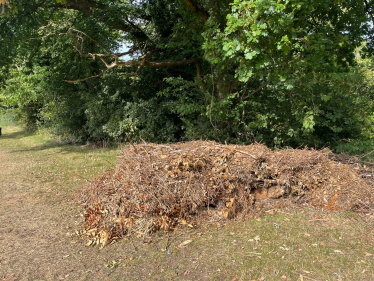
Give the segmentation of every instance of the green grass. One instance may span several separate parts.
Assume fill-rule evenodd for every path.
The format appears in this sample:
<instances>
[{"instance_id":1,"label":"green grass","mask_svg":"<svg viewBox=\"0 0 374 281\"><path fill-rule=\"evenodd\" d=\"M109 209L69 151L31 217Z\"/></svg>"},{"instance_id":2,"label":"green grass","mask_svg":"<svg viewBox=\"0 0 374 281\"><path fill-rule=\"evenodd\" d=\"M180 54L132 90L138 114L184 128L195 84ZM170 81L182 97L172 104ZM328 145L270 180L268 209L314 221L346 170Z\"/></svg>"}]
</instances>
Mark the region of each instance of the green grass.
<instances>
[{"instance_id":1,"label":"green grass","mask_svg":"<svg viewBox=\"0 0 374 281\"><path fill-rule=\"evenodd\" d=\"M153 235L151 243L146 243L135 237L131 240L121 241L103 249L84 247L84 242L79 239L75 245L75 249L69 258L84 261L96 260L95 268L89 268L92 272L73 280L302 280L374 280L374 253L373 216L356 214L348 212L324 213L315 209L276 210L260 217L249 218L245 221L230 221L223 224L201 226L196 229L184 228L168 233L160 232ZM54 204L61 200L68 200L87 180L92 179L113 166L109 163L115 163L119 150L111 148L99 149L77 146L63 145L45 136L28 133L15 126L5 126L0 141L0 151L12 156L15 162L22 164L14 177L24 178L32 176L35 182L32 195ZM193 240L186 247L178 248L179 244L187 240ZM96 274L104 274L105 278Z\"/></svg>"},{"instance_id":2,"label":"green grass","mask_svg":"<svg viewBox=\"0 0 374 281\"><path fill-rule=\"evenodd\" d=\"M90 147L67 145L62 144L54 140L49 137L27 132L16 126L7 126L2 129L3 134L0 138L0 149L9 151L15 159L19 158L23 158L22 162L26 163L26 169L21 171L24 176L32 176L36 181L36 185L40 186L39 191L42 192L49 189L49 193L59 194L64 193L72 193L76 192L78 188L88 180L100 175L106 170L112 168L116 161L116 156L119 152L119 149L111 148L95 149Z\"/></svg>"}]
</instances>

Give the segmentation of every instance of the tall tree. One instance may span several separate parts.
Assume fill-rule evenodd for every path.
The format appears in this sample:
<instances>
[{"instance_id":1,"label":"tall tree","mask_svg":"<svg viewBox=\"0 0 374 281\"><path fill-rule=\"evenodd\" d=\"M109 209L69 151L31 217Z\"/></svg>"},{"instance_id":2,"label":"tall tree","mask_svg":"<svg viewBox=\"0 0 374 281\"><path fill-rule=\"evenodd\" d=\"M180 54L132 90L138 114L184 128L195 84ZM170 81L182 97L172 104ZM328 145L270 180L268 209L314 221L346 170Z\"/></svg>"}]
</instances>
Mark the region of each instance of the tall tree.
<instances>
[{"instance_id":1,"label":"tall tree","mask_svg":"<svg viewBox=\"0 0 374 281\"><path fill-rule=\"evenodd\" d=\"M202 128L205 132L210 125L211 137L220 140L248 135L260 134L261 128L276 131L271 138L276 139L280 135L294 137L298 129L303 133L313 133L318 115L330 116L319 123L330 129L337 125L323 104L339 93L339 75L350 70L355 63L354 50L366 40L366 52L370 52L372 29L368 21L372 19L371 1L365 0L352 1L310 0L257 0L245 1L181 0L177 1L161 0L124 1L92 0L67 0L43 1L9 0L0 19L0 64L4 76L9 75L8 68L13 64L21 65L34 72L33 66L43 67L55 88L38 92L49 93L47 100L57 103L74 92L88 106L108 87L111 79L122 94L121 99L131 103L154 99L154 106L161 101L172 117L179 116L184 124L184 130L192 136ZM86 119L89 110L81 108ZM139 120L138 115L129 121ZM113 103L123 103L116 98ZM127 131L133 127L125 125Z\"/></svg>"}]
</instances>

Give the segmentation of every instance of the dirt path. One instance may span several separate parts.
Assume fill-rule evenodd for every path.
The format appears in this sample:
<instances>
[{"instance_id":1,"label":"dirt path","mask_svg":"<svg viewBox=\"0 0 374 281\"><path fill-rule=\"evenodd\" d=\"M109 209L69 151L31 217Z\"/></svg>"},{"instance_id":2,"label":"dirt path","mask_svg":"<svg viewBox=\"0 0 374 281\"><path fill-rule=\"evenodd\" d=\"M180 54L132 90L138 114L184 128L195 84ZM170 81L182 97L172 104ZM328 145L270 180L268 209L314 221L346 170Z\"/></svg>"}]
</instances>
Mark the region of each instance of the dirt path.
<instances>
[{"instance_id":1,"label":"dirt path","mask_svg":"<svg viewBox=\"0 0 374 281\"><path fill-rule=\"evenodd\" d=\"M101 249L84 246L84 242L71 237L83 222L82 209L70 200L75 191L79 189L84 181L78 174L89 178L110 166L104 158L110 154L113 161L117 152L96 150L71 146L64 146L23 132L18 128L13 128L13 132L4 133L0 139L0 280L104 280L193 280L211 280L201 275L198 269L186 278L178 273L182 270L178 258L161 249L165 243L169 243L168 235L160 236L150 245L136 238L132 241L123 241ZM108 166L101 165L95 170L97 163L103 163ZM179 243L182 238L173 240L173 243ZM188 258L199 256L198 251ZM186 259L186 268L191 267Z\"/></svg>"},{"instance_id":2,"label":"dirt path","mask_svg":"<svg viewBox=\"0 0 374 281\"><path fill-rule=\"evenodd\" d=\"M105 252L105 249L93 256L95 249L82 247L82 244L72 244L72 239L65 234L79 228L75 226L81 221L77 207L68 200L70 196L66 194L56 192L57 188L53 188L53 183L43 183L37 174L38 168L42 164L34 157L33 146L28 144L28 150L23 152L21 148L14 147L10 149L0 145L0 280L85 280L106 280L111 270L105 270L104 263L106 258L110 258L112 253ZM7 138L3 135L0 141L9 142L13 138L15 142L22 143L23 136L15 133ZM47 148L42 153L49 153Z\"/></svg>"},{"instance_id":3,"label":"dirt path","mask_svg":"<svg viewBox=\"0 0 374 281\"><path fill-rule=\"evenodd\" d=\"M55 202L52 206L34 195L33 189L38 188L35 179L31 176L27 178L20 177L20 171L27 171L30 165L36 164L13 152L2 149L0 153L0 193L0 241L1 245L0 262L0 278L7 280L43 280L48 279L53 280L64 279L66 275L77 270L75 263L63 258L72 254L69 239L64 238L64 227L68 222L64 210L66 206L61 202Z\"/></svg>"}]
</instances>

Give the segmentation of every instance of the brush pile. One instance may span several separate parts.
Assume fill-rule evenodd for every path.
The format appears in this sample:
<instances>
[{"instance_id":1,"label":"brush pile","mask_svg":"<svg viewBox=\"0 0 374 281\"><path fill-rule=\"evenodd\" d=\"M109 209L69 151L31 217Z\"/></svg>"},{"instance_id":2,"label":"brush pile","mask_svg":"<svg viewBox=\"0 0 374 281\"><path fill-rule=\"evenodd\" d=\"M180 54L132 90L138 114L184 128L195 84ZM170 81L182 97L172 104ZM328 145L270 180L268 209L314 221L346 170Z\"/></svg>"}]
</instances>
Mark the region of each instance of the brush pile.
<instances>
[{"instance_id":1,"label":"brush pile","mask_svg":"<svg viewBox=\"0 0 374 281\"><path fill-rule=\"evenodd\" d=\"M195 141L184 143L167 145L141 144L126 146L118 158L116 168L89 183L75 198L85 209L85 233L95 238L92 243L104 245L110 241L129 235L146 236L160 229L172 229L181 224L191 225L219 219L229 219L272 208L280 201L296 204L307 204L321 207L327 210L350 210L369 211L373 209L374 188L372 184L361 176L354 167L330 159L332 154L329 150L320 151L288 149L273 151L263 145L257 144L245 146L223 145L214 142Z\"/></svg>"}]
</instances>

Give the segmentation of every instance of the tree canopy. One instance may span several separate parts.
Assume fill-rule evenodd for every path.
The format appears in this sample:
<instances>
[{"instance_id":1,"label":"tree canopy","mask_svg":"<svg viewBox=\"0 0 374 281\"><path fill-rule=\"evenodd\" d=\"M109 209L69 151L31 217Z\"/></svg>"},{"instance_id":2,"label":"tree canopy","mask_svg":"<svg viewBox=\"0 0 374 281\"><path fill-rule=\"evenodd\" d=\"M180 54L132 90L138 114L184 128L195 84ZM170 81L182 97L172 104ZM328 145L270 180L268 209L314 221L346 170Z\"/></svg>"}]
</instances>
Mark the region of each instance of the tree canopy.
<instances>
[{"instance_id":1,"label":"tree canopy","mask_svg":"<svg viewBox=\"0 0 374 281\"><path fill-rule=\"evenodd\" d=\"M330 0L219 0L181 0L177 1L159 0L136 1L78 0L33 1L19 0L1 0L2 12L0 19L0 104L4 107L19 107L19 112L28 123L48 128L58 135L77 141L109 139L119 140L130 134L133 139L141 138L156 142L204 138L233 142L263 141L274 146L307 144L319 146L345 138L371 133L363 129L363 124L371 124L372 102L371 75L373 40L373 17L372 0Z\"/></svg>"}]
</instances>

